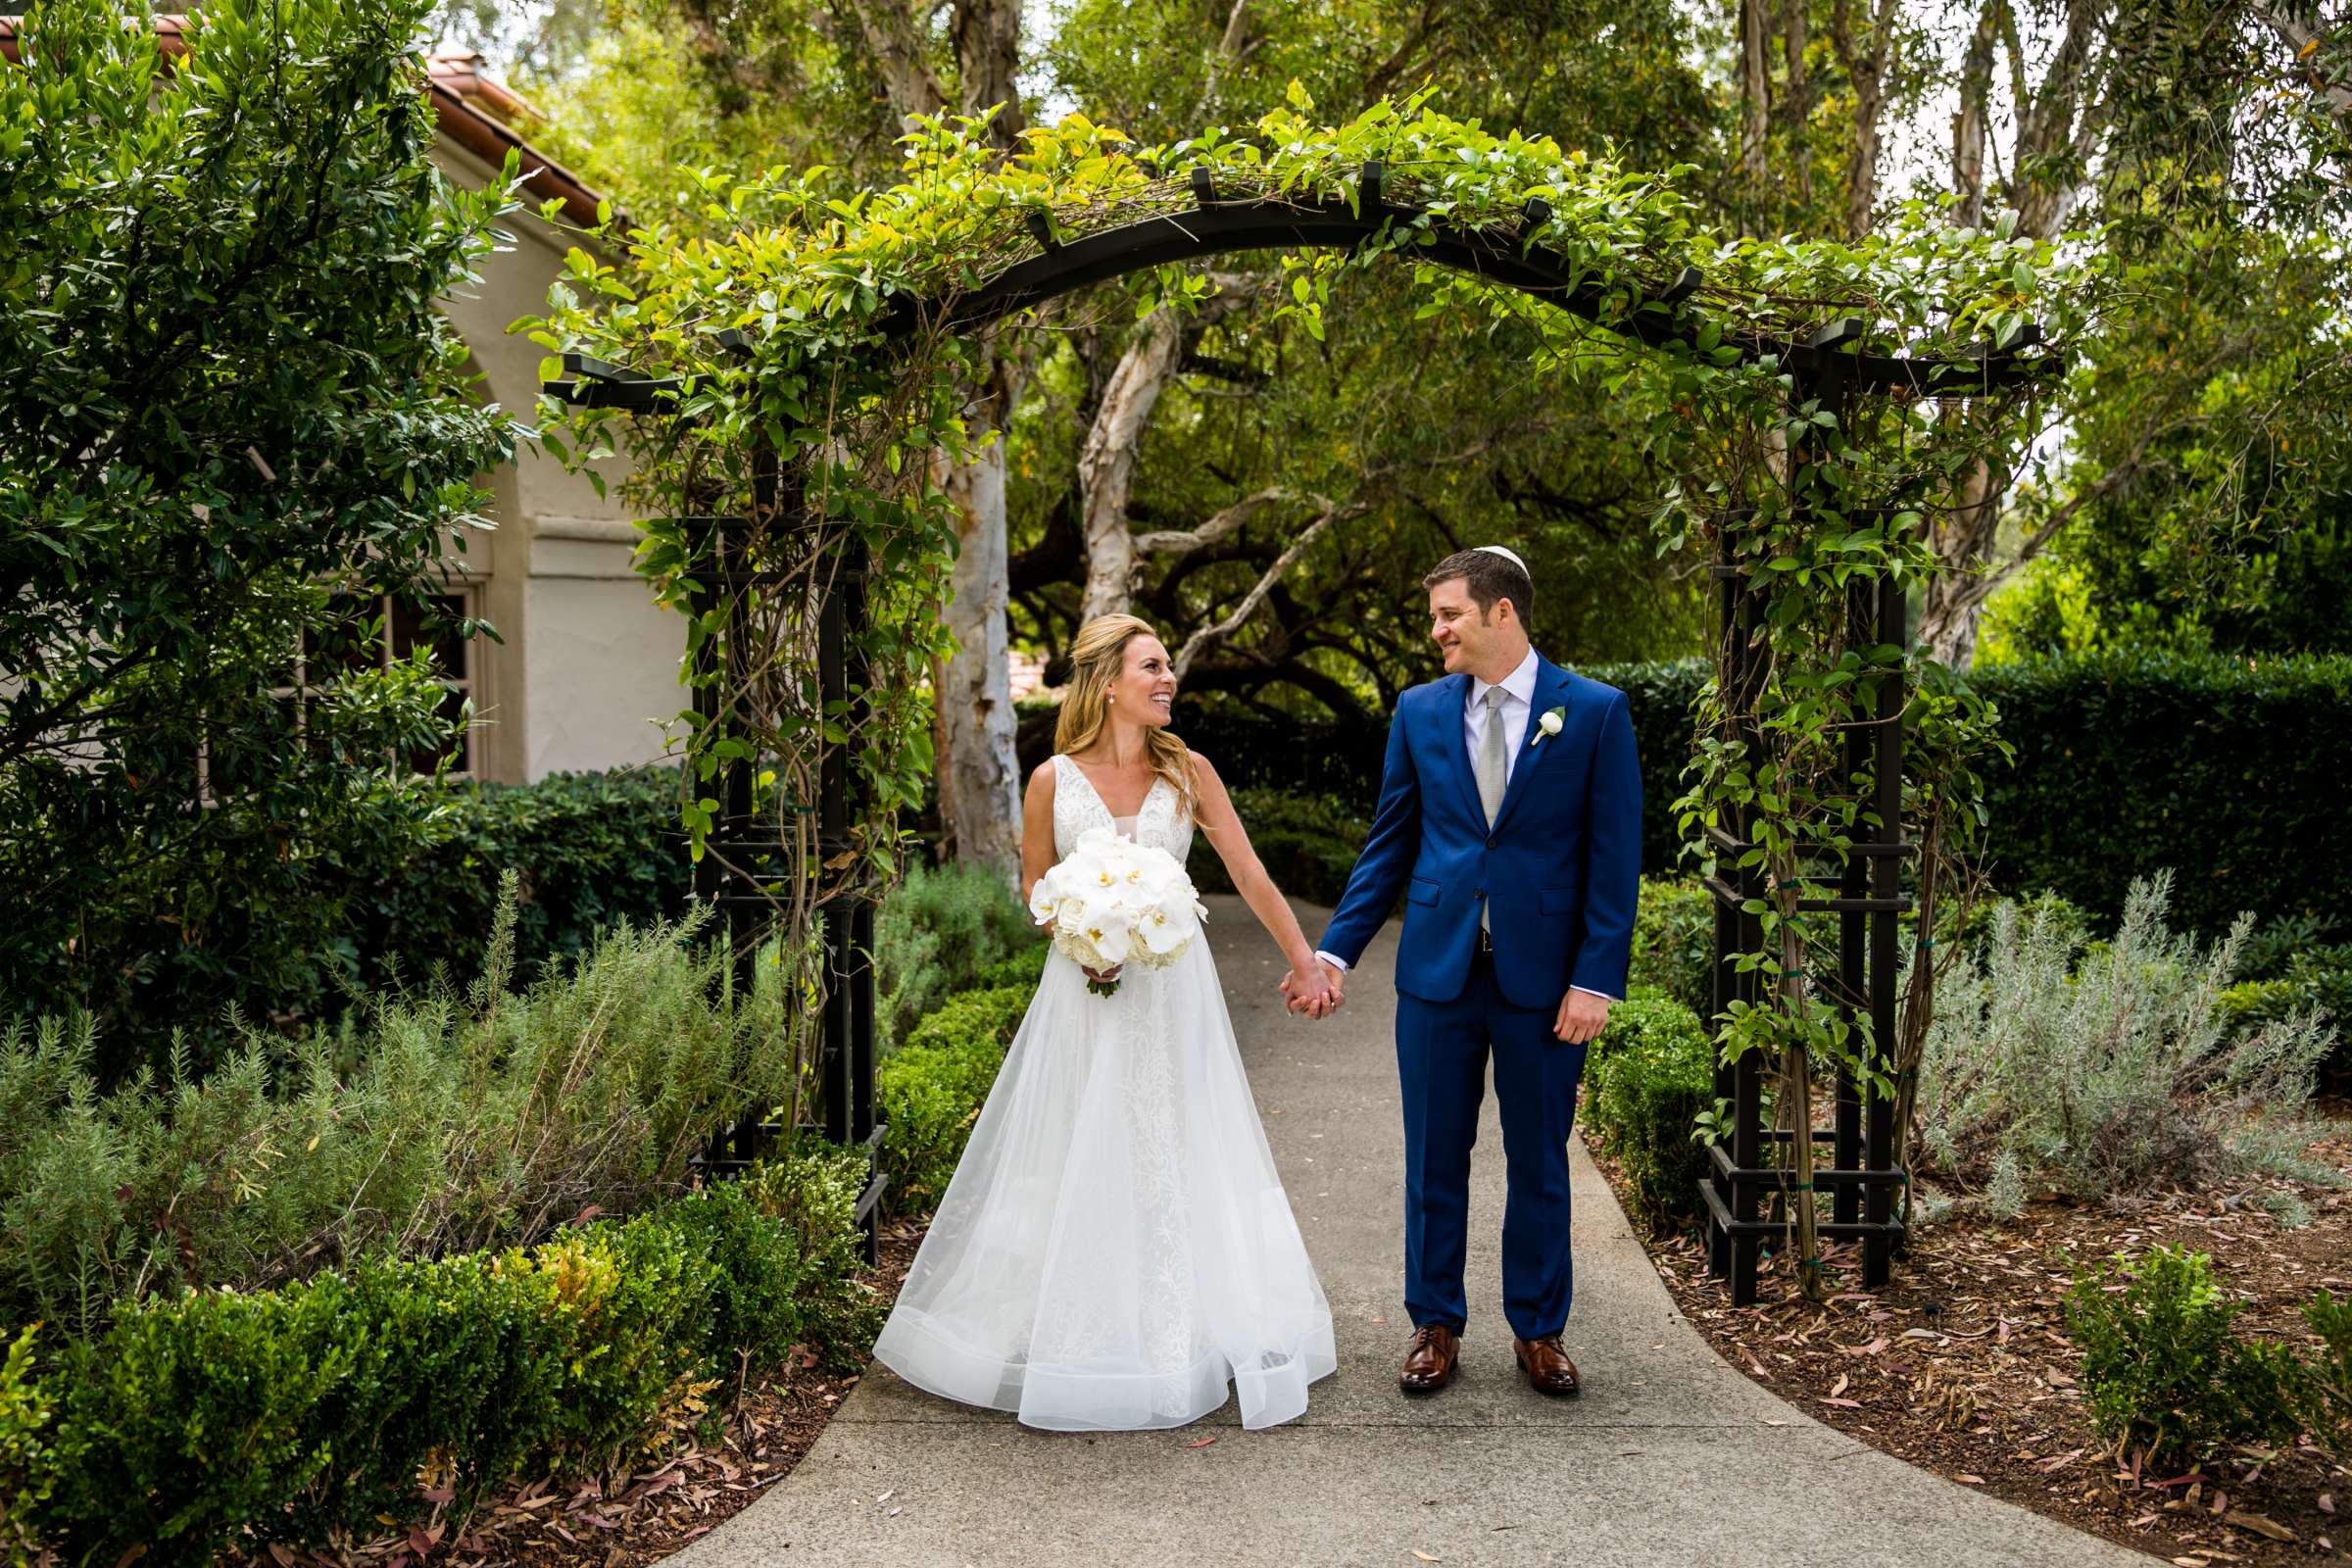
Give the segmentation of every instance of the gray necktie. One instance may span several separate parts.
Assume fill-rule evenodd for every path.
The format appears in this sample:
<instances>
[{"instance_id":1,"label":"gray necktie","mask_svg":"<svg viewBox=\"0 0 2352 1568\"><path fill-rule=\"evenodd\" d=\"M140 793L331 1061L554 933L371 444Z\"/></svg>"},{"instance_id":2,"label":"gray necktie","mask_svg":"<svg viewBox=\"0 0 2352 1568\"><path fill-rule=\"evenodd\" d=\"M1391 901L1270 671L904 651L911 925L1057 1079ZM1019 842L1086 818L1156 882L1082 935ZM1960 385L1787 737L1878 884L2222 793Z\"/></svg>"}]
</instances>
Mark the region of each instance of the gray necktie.
<instances>
[{"instance_id":1,"label":"gray necktie","mask_svg":"<svg viewBox=\"0 0 2352 1568\"><path fill-rule=\"evenodd\" d=\"M1498 686L1489 688L1484 698L1487 713L1474 766L1481 802L1490 827L1494 825L1504 794L1507 780L1506 749L1501 710L1506 692Z\"/></svg>"},{"instance_id":2,"label":"gray necktie","mask_svg":"<svg viewBox=\"0 0 2352 1568\"><path fill-rule=\"evenodd\" d=\"M1506 787L1506 753L1501 708L1505 693L1500 687L1491 687L1485 695L1486 718L1474 763L1474 771L1482 805L1491 829L1495 821ZM1490 929L1488 901L1480 900L1480 925L1483 932Z\"/></svg>"}]
</instances>

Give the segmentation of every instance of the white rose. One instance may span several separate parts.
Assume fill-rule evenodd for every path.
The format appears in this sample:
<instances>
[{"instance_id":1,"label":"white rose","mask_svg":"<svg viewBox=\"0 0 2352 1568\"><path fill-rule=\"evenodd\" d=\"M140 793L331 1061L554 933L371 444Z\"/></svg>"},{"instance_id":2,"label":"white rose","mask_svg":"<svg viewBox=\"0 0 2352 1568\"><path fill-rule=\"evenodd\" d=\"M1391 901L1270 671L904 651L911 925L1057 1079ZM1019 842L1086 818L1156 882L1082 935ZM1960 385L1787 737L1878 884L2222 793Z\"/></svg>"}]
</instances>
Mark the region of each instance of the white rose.
<instances>
[{"instance_id":1,"label":"white rose","mask_svg":"<svg viewBox=\"0 0 2352 1568\"><path fill-rule=\"evenodd\" d=\"M1557 710L1551 710L1542 714L1538 722L1544 735L1555 736L1561 732L1563 721L1561 713Z\"/></svg>"}]
</instances>

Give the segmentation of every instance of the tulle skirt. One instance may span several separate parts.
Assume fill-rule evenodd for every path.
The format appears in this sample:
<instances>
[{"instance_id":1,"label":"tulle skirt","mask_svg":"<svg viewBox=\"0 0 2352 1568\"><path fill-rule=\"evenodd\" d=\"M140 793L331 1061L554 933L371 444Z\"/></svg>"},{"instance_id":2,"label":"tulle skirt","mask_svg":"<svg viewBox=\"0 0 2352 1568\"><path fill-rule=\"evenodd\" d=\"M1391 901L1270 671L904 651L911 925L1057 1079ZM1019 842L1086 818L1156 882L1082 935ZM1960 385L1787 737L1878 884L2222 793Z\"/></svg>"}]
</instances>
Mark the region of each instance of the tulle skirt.
<instances>
[{"instance_id":1,"label":"tulle skirt","mask_svg":"<svg viewBox=\"0 0 2352 1568\"><path fill-rule=\"evenodd\" d=\"M1055 1430L1124 1430L1180 1426L1216 1410L1235 1392L1245 1427L1273 1426L1303 1414L1309 1385L1337 1369L1330 1311L1268 1151L1205 940L1197 940L1173 965L1155 971L1129 964L1113 997L1092 996L1076 963L1054 955L875 1349L877 1358L914 1386L967 1404L1015 1412L1025 1425Z\"/></svg>"}]
</instances>

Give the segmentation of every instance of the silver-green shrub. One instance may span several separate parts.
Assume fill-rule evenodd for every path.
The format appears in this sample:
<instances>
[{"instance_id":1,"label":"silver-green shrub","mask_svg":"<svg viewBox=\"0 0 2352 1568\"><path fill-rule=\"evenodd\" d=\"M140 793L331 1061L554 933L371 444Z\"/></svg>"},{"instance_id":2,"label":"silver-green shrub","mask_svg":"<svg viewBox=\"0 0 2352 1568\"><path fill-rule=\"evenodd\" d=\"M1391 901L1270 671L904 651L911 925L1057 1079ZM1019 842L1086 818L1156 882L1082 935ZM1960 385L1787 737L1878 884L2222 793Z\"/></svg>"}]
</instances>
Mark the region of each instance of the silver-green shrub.
<instances>
[{"instance_id":1,"label":"silver-green shrub","mask_svg":"<svg viewBox=\"0 0 2352 1568\"><path fill-rule=\"evenodd\" d=\"M1923 1165L1987 1191L1984 1208L2013 1214L2029 1192L2052 1191L2091 1200L2163 1183L2195 1184L2249 1174L2335 1184L2341 1177L2302 1153L2317 1131L2306 1119L2317 1065L2334 1040L2324 1014L2307 1011L2232 1035L2222 1000L2250 919L2209 949L2166 927L2170 874L2134 882L2113 941L2093 942L2075 913L2055 901L1999 905L1983 956L1962 958L1941 988L1924 1062L1919 1113Z\"/></svg>"},{"instance_id":2,"label":"silver-green shrub","mask_svg":"<svg viewBox=\"0 0 2352 1568\"><path fill-rule=\"evenodd\" d=\"M905 1042L917 1024L954 994L974 987L982 971L1042 943L1027 912L1007 879L986 866L957 863L934 867L914 863L881 903L875 921L874 951L878 1046L886 1055Z\"/></svg>"},{"instance_id":3,"label":"silver-green shrub","mask_svg":"<svg viewBox=\"0 0 2352 1568\"><path fill-rule=\"evenodd\" d=\"M77 1336L102 1331L114 1305L189 1286L261 1289L347 1263L532 1244L588 1209L625 1213L691 1185L690 1157L722 1119L788 1099L797 1033L810 1027L782 985L760 981L750 998L737 994L721 944L702 942L704 915L643 930L615 926L569 969L552 969L518 994L509 991L515 892L510 883L475 985L367 999L338 1031L292 1043L249 1031L233 1057L204 1078L143 1071L112 1091L99 1088L88 1023L21 1019L0 1030L0 1304L13 1322L41 1317Z\"/></svg>"}]
</instances>

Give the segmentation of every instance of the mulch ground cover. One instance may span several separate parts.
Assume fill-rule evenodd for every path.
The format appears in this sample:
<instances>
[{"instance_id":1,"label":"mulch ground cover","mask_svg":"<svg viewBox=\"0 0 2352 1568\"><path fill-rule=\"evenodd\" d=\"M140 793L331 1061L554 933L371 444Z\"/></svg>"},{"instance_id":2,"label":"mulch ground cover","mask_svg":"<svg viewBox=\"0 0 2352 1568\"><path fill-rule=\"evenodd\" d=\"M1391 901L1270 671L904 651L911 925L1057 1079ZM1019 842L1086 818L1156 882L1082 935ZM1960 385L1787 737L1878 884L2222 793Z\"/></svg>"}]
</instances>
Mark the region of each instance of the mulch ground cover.
<instances>
[{"instance_id":1,"label":"mulch ground cover","mask_svg":"<svg viewBox=\"0 0 2352 1568\"><path fill-rule=\"evenodd\" d=\"M2352 1291L2352 1193L2302 1188L2313 1221L2290 1229L2239 1191L2165 1193L2086 1207L2036 1200L2016 1223L1956 1219L1918 1225L1886 1289L1863 1292L1856 1249L1825 1248L1835 1283L1825 1305L1804 1302L1782 1259L1764 1269L1757 1305L1734 1309L1725 1284L1708 1277L1703 1245L1693 1233L1649 1239L1651 1259L1681 1308L1726 1360L1792 1403L1854 1438L1963 1484L2189 1568L2212 1564L2277 1565L2352 1559L2352 1472L2305 1443L2278 1451L2233 1449L2180 1474L2140 1472L2094 1434L2063 1305L2079 1268L2169 1245L2209 1253L2222 1286L2245 1304L2237 1323L2243 1331L2315 1345L2299 1312L2319 1290ZM2352 1175L2352 1106L2334 1105L2329 1135L2312 1147L2312 1155Z\"/></svg>"},{"instance_id":2,"label":"mulch ground cover","mask_svg":"<svg viewBox=\"0 0 2352 1568\"><path fill-rule=\"evenodd\" d=\"M580 1484L538 1479L503 1496L486 1499L465 1520L434 1517L417 1527L334 1553L317 1554L273 1546L254 1567L409 1568L428 1563L476 1568L513 1564L538 1568L636 1568L670 1555L738 1512L790 1473L814 1443L858 1378L825 1376L804 1350L779 1372L753 1382L734 1399L715 1441L689 1441L644 1467ZM859 1278L893 1302L925 1230L921 1221L886 1224L879 1237L878 1261Z\"/></svg>"}]
</instances>

